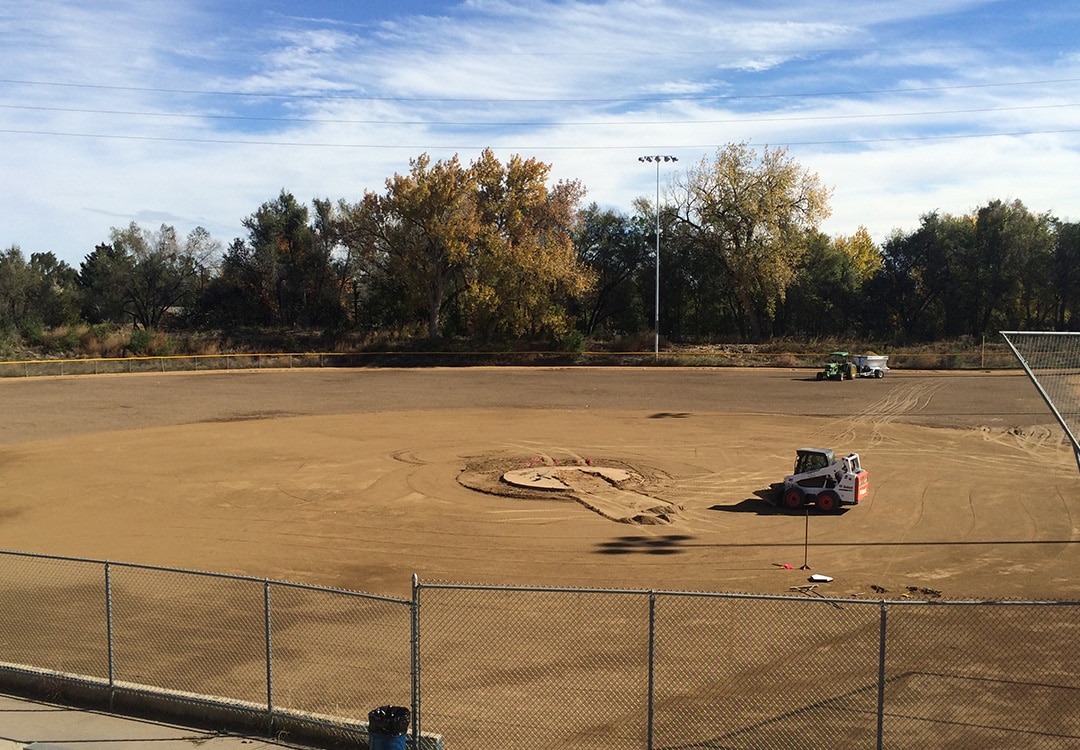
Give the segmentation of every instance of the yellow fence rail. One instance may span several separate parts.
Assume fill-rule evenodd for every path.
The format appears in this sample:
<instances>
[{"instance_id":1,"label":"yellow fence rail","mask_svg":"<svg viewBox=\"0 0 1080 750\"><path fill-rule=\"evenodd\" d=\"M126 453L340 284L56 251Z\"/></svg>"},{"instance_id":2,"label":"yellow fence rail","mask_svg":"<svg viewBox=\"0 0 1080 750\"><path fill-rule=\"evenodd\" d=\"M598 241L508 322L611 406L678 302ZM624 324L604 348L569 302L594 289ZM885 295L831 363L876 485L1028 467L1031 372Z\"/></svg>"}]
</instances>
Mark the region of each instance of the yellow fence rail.
<instances>
[{"instance_id":1,"label":"yellow fence rail","mask_svg":"<svg viewBox=\"0 0 1080 750\"><path fill-rule=\"evenodd\" d=\"M760 352L717 347L705 349L641 352L584 351L452 352L383 351L377 352L308 352L220 353L116 357L16 360L0 361L0 377L62 376L165 372L217 371L338 367L410 367L527 365L755 367L778 367L800 369L820 368L824 357L819 353L781 352ZM1015 357L1008 351L969 350L949 352L902 352L889 354L888 367L899 370L985 370L1018 369Z\"/></svg>"}]
</instances>

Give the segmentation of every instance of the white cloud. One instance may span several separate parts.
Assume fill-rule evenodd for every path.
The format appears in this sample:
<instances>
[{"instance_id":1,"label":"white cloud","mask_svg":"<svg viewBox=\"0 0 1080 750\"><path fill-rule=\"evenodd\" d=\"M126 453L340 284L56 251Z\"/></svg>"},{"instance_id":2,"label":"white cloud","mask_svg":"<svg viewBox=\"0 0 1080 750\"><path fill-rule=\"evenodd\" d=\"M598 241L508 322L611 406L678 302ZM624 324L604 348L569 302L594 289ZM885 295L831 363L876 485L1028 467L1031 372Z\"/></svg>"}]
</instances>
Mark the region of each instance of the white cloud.
<instances>
[{"instance_id":1,"label":"white cloud","mask_svg":"<svg viewBox=\"0 0 1080 750\"><path fill-rule=\"evenodd\" d=\"M521 2L490 0L425 5L425 14L406 15L392 2L354 4L341 13L381 10L381 15L312 18L305 3L294 2L294 12L231 18L221 3L63 0L34 4L0 2L0 194L0 247L16 242L27 252L51 250L74 265L108 235L109 226L170 221L182 234L201 223L225 244L244 233L240 221L285 187L304 202L316 197L357 199L365 189L381 190L385 180L423 150L440 159L458 152L467 163L489 145L503 158L514 152L552 162L555 178L580 179L589 190L587 200L629 211L634 197L655 191L655 172L635 161L643 153L673 153L685 166L729 142L746 140L756 147L790 145L792 155L836 189L827 231L847 235L863 224L880 240L893 228L912 228L927 211L965 212L995 197L1017 197L1033 209L1076 220L1080 198L1070 176L1077 173L1080 136L1073 131L1077 104L1069 95L1080 75L1076 47L1032 44L1002 47L994 15L1009 5L985 0L920 0L895 5L866 0L830 6L804 0L769 3L644 0ZM1049 36L1078 21L1067 0L1047 1L1057 12ZM986 36L971 37L965 13L978 18ZM938 135L1047 134L937 140Z\"/></svg>"}]
</instances>

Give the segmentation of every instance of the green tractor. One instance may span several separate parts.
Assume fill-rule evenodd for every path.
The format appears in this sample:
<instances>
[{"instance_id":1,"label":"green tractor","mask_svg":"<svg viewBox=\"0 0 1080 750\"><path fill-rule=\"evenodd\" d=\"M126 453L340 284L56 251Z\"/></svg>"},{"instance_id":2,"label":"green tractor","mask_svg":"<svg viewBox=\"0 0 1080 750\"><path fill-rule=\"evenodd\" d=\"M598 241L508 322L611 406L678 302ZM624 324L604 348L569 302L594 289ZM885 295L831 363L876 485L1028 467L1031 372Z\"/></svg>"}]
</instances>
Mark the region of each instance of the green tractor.
<instances>
[{"instance_id":1,"label":"green tractor","mask_svg":"<svg viewBox=\"0 0 1080 750\"><path fill-rule=\"evenodd\" d=\"M835 351L830 353L822 370L817 373L817 380L849 380L856 378L856 368L854 363L850 360L848 352L842 351Z\"/></svg>"}]
</instances>

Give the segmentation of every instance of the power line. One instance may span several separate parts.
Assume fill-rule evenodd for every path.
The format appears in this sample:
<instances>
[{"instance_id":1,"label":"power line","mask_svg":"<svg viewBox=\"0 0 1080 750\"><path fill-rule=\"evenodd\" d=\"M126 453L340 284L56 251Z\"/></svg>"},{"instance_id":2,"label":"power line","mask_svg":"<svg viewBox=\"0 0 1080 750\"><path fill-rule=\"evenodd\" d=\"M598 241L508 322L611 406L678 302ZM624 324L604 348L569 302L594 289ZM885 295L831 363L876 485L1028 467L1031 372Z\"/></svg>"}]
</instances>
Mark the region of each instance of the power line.
<instances>
[{"instance_id":1,"label":"power line","mask_svg":"<svg viewBox=\"0 0 1080 750\"><path fill-rule=\"evenodd\" d=\"M1055 104L1019 106L856 114L759 117L737 117L717 119L644 120L596 121L547 121L533 120L511 121L485 121L472 119L466 121L396 120L380 119L376 120L328 118L275 117L205 113L181 113L156 111L112 110L26 105L0 104L0 109L48 112L144 117L312 124L395 125L432 125L461 127L520 126L601 126L607 128L627 126L731 124L736 123L830 121L848 120L993 113L1058 109L1080 106L1080 102Z\"/></svg>"},{"instance_id":2,"label":"power line","mask_svg":"<svg viewBox=\"0 0 1080 750\"><path fill-rule=\"evenodd\" d=\"M533 146L522 147L503 144L467 145L415 145L360 143L338 143L156 136L84 133L36 130L0 129L0 133L19 135L156 142L315 148L364 149L427 151L433 150L478 151L491 147L521 151L571 151L638 150L656 148L648 144L623 145ZM788 141L774 144L780 146L856 145L871 145L880 143L962 140L1080 133L1080 128L1068 129L911 136L839 140ZM718 143L676 145L667 142L664 147L670 150L713 149Z\"/></svg>"},{"instance_id":3,"label":"power line","mask_svg":"<svg viewBox=\"0 0 1080 750\"><path fill-rule=\"evenodd\" d=\"M580 104L626 104L677 101L729 101L858 96L876 94L921 93L941 91L972 90L1070 83L1080 82L1080 78L1023 81L857 90L758 94L670 94L647 96L595 98L490 98L468 97L406 97L335 93L285 93L163 88L13 79L0 79L0 84L36 86L147 93L294 100L342 100L444 104L449 103L493 104L514 103L555 104L561 103Z\"/></svg>"}]
</instances>

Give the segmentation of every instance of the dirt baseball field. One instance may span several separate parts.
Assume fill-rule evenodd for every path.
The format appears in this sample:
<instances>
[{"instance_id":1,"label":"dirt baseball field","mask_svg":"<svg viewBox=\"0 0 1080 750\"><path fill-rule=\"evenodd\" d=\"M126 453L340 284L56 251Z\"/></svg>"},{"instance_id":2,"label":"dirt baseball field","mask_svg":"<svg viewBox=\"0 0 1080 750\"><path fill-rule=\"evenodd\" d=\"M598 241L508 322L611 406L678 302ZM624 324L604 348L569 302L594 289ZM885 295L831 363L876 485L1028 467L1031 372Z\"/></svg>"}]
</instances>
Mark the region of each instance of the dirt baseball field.
<instances>
[{"instance_id":1,"label":"dirt baseball field","mask_svg":"<svg viewBox=\"0 0 1080 750\"><path fill-rule=\"evenodd\" d=\"M1080 599L1080 474L1071 450L1033 386L1021 372L890 372L886 378L820 383L806 370L671 368L287 370L1 379L0 384L0 549L234 573L406 597L413 572L425 581L781 593L806 582L809 571L833 578L819 590L834 596L1007 599ZM762 499L793 467L796 448L810 446L858 453L870 475L870 494L863 503L834 514L781 511ZM501 478L514 469L562 477L563 489L516 487ZM582 468L617 469L612 480Z\"/></svg>"}]
</instances>

